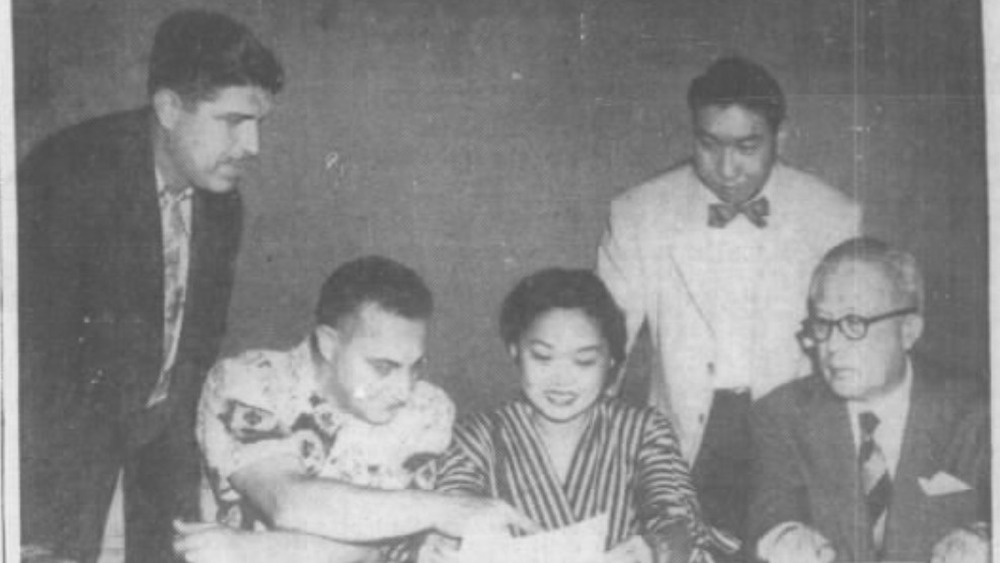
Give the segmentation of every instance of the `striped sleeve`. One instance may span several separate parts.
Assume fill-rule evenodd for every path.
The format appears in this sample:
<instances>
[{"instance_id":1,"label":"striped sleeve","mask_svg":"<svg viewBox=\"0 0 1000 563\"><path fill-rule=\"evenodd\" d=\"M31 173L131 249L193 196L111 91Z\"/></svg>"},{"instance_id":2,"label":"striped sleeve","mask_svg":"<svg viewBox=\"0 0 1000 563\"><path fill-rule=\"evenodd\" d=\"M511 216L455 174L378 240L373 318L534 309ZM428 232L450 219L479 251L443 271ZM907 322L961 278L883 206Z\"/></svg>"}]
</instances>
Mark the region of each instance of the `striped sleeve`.
<instances>
[{"instance_id":1,"label":"striped sleeve","mask_svg":"<svg viewBox=\"0 0 1000 563\"><path fill-rule=\"evenodd\" d=\"M682 456L676 435L668 419L654 411L646 411L650 414L646 419L642 442L637 457L637 488L638 514L644 530L652 534L668 534L680 524L686 525L697 551L711 547L729 555L739 549L739 540L713 528L703 521L687 465Z\"/></svg>"},{"instance_id":2,"label":"striped sleeve","mask_svg":"<svg viewBox=\"0 0 1000 563\"><path fill-rule=\"evenodd\" d=\"M439 458L439 464L435 489L442 492L470 494L477 496L491 496L490 474L493 463L493 450L490 437L487 415L474 415L459 422L455 427L452 442L445 454Z\"/></svg>"}]
</instances>

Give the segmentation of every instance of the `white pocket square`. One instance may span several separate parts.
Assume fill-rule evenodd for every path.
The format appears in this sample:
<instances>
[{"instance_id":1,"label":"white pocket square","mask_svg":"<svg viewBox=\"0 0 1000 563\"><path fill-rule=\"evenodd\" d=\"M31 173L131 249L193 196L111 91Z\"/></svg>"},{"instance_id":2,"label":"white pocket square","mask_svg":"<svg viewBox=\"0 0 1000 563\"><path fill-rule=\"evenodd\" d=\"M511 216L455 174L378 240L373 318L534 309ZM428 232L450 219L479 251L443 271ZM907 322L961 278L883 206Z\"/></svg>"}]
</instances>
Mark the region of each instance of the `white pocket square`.
<instances>
[{"instance_id":1,"label":"white pocket square","mask_svg":"<svg viewBox=\"0 0 1000 563\"><path fill-rule=\"evenodd\" d=\"M918 478L918 481L924 493L928 496L937 496L971 490L971 486L960 479L944 471L939 471L930 478Z\"/></svg>"}]
</instances>

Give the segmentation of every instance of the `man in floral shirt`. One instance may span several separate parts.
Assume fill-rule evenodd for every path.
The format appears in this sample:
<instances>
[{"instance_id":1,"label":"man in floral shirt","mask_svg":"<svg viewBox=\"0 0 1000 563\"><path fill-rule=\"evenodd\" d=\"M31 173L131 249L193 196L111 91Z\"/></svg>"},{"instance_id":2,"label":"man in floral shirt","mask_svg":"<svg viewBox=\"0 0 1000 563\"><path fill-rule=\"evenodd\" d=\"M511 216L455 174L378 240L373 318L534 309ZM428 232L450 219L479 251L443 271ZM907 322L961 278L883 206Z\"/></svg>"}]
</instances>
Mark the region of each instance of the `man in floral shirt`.
<instances>
[{"instance_id":1,"label":"man in floral shirt","mask_svg":"<svg viewBox=\"0 0 1000 563\"><path fill-rule=\"evenodd\" d=\"M368 561L389 558L391 541L431 529L455 537L480 527L534 529L533 523L506 504L492 500L444 495L426 491L433 485L433 458L450 444L454 407L442 389L419 379L426 363L425 338L433 301L429 291L415 271L382 257L366 257L342 265L324 283L316 313L316 328L291 351L250 351L217 364L208 376L199 407L197 434L218 504L217 524L177 523L176 550L189 561L273 561L280 557L303 561Z\"/></svg>"}]
</instances>

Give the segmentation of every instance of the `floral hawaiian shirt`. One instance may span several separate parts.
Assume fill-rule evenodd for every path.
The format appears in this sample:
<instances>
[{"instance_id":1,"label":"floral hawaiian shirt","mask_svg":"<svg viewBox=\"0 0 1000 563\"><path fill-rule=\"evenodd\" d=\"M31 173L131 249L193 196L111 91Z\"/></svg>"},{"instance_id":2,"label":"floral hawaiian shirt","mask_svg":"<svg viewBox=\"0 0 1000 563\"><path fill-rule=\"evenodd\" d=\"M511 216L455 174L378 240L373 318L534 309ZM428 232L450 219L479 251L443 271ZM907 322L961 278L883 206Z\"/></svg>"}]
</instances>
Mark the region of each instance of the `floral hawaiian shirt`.
<instances>
[{"instance_id":1,"label":"floral hawaiian shirt","mask_svg":"<svg viewBox=\"0 0 1000 563\"><path fill-rule=\"evenodd\" d=\"M449 446L455 406L440 388L423 381L416 382L409 401L388 424L372 425L336 407L318 393L310 339L289 351L254 350L220 362L209 373L199 406L197 437L207 464L207 473L219 506L218 521L234 526L251 525L240 507L240 495L230 484L229 477L242 468L274 456L296 456L305 474L383 489L433 488L434 458Z\"/></svg>"}]
</instances>

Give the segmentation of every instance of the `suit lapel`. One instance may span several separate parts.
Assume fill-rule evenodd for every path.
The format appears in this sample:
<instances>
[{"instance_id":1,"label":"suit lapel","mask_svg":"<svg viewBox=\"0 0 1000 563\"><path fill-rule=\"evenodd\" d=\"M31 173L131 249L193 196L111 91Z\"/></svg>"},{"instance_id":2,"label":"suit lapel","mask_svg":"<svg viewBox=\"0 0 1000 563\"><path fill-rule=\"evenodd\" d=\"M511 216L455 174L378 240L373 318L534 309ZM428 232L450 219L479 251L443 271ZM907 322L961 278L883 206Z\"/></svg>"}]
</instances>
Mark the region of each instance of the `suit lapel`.
<instances>
[{"instance_id":1,"label":"suit lapel","mask_svg":"<svg viewBox=\"0 0 1000 563\"><path fill-rule=\"evenodd\" d=\"M938 423L943 405L934 400L928 389L929 384L925 378L919 376L915 373L900 455L893 485L893 491L886 531L886 543L887 553L892 553L893 547L907 542L903 531L921 529L919 522L922 517L922 498L924 494L920 489L918 478L929 477L938 466L935 454L933 435L934 429L942 427Z\"/></svg>"},{"instance_id":2,"label":"suit lapel","mask_svg":"<svg viewBox=\"0 0 1000 563\"><path fill-rule=\"evenodd\" d=\"M131 174L118 176L117 192L125 205L120 230L126 243L123 247L133 249L126 257L134 274L128 284L135 288L135 296L138 313L149 325L150 333L155 336L152 343L163 343L163 298L165 292L163 274L163 245L159 203L155 177L149 121L144 119L137 123L139 128L125 150L125 160L130 163ZM162 345L158 345L156 356L162 363Z\"/></svg>"},{"instance_id":3,"label":"suit lapel","mask_svg":"<svg viewBox=\"0 0 1000 563\"><path fill-rule=\"evenodd\" d=\"M713 284L707 282L711 277L706 271L707 264L704 254L705 244L700 240L701 234L685 234L690 240L677 245L669 255L671 261L688 299L713 338L717 336L710 317L707 312L710 305L709 296L704 293L712 289Z\"/></svg>"}]
</instances>

